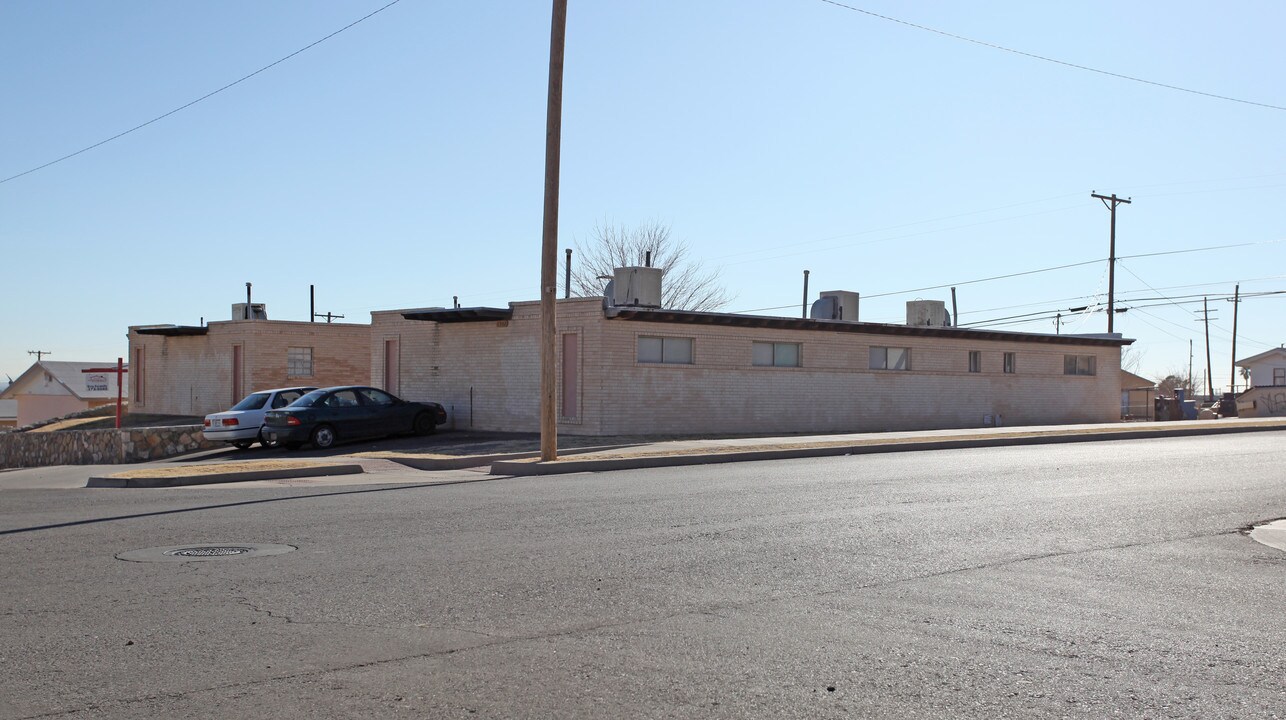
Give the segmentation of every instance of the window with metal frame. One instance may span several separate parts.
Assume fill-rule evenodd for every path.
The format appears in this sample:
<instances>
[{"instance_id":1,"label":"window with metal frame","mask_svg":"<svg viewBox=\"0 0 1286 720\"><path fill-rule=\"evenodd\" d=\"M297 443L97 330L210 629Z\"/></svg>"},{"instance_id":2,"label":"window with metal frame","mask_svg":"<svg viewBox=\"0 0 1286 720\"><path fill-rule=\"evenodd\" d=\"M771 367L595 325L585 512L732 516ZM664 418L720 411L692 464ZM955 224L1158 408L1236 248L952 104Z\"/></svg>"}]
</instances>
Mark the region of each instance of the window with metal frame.
<instances>
[{"instance_id":1,"label":"window with metal frame","mask_svg":"<svg viewBox=\"0 0 1286 720\"><path fill-rule=\"evenodd\" d=\"M1003 372L1006 374L1012 374L1016 373L1016 353L1012 352L1007 352L1003 354Z\"/></svg>"},{"instance_id":2,"label":"window with metal frame","mask_svg":"<svg viewBox=\"0 0 1286 720\"><path fill-rule=\"evenodd\" d=\"M968 371L971 373L981 373L982 355L981 351L970 351L968 354Z\"/></svg>"},{"instance_id":3,"label":"window with metal frame","mask_svg":"<svg viewBox=\"0 0 1286 720\"><path fill-rule=\"evenodd\" d=\"M693 364L693 338L671 337L640 336L638 340L637 353L637 362L642 363L675 364Z\"/></svg>"},{"instance_id":4,"label":"window with metal frame","mask_svg":"<svg viewBox=\"0 0 1286 720\"><path fill-rule=\"evenodd\" d=\"M1096 357L1092 355L1064 355L1064 375L1091 376L1096 375Z\"/></svg>"},{"instance_id":5,"label":"window with metal frame","mask_svg":"<svg viewBox=\"0 0 1286 720\"><path fill-rule=\"evenodd\" d=\"M869 350L869 369L906 371L910 369L910 348L882 347L871 346Z\"/></svg>"},{"instance_id":6,"label":"window with metal frame","mask_svg":"<svg viewBox=\"0 0 1286 720\"><path fill-rule=\"evenodd\" d=\"M752 365L766 367L801 367L801 344L796 343L752 342Z\"/></svg>"}]
</instances>

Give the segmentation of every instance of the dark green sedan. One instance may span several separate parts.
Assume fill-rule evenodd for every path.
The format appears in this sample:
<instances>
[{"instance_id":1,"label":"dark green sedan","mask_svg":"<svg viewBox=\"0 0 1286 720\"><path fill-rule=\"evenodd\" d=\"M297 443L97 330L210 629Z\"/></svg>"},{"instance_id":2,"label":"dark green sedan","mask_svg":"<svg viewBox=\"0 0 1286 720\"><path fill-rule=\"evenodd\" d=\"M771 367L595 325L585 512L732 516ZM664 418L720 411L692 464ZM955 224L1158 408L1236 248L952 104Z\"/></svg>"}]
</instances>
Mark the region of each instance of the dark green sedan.
<instances>
[{"instance_id":1,"label":"dark green sedan","mask_svg":"<svg viewBox=\"0 0 1286 720\"><path fill-rule=\"evenodd\" d=\"M379 389L361 386L338 386L311 391L284 408L265 413L264 436L293 451L308 442L318 449L331 448L336 442L403 434L429 435L448 418L441 404L405 401Z\"/></svg>"}]
</instances>

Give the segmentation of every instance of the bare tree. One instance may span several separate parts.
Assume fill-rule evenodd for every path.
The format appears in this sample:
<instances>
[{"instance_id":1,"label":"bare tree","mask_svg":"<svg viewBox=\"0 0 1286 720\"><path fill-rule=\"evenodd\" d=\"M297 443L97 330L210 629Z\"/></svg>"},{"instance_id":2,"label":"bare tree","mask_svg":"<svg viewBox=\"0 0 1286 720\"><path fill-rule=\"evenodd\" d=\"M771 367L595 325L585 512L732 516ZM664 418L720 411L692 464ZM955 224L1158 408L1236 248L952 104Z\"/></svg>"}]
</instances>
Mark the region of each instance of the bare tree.
<instances>
[{"instance_id":1,"label":"bare tree","mask_svg":"<svg viewBox=\"0 0 1286 720\"><path fill-rule=\"evenodd\" d=\"M1195 389L1186 367L1174 369L1162 379L1158 381L1158 396L1173 396L1176 388L1185 388L1190 398L1194 395Z\"/></svg>"},{"instance_id":2,"label":"bare tree","mask_svg":"<svg viewBox=\"0 0 1286 720\"><path fill-rule=\"evenodd\" d=\"M1121 360L1121 369L1127 372L1137 374L1137 370L1143 359L1144 351L1135 346L1129 346L1122 349Z\"/></svg>"},{"instance_id":3,"label":"bare tree","mask_svg":"<svg viewBox=\"0 0 1286 720\"><path fill-rule=\"evenodd\" d=\"M588 239L576 239L571 274L571 294L580 297L601 296L616 267L645 266L647 255L651 252L651 266L662 269L662 306L669 309L700 311L712 311L726 306L732 299L719 281L719 271L706 271L699 262L688 259L688 244L673 238L669 224L651 220L634 227L606 223L596 223Z\"/></svg>"}]
</instances>

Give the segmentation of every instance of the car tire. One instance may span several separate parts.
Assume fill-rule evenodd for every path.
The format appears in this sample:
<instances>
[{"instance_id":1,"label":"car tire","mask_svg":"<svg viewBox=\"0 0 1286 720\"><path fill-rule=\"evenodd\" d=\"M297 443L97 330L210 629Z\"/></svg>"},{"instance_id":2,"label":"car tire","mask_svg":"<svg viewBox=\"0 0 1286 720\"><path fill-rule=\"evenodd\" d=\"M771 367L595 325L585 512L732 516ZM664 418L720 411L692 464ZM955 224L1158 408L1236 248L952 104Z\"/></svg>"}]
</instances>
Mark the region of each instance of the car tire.
<instances>
[{"instance_id":1,"label":"car tire","mask_svg":"<svg viewBox=\"0 0 1286 720\"><path fill-rule=\"evenodd\" d=\"M247 450L254 444L254 440L240 440L236 441L232 441L230 444L237 449L242 450Z\"/></svg>"},{"instance_id":2,"label":"car tire","mask_svg":"<svg viewBox=\"0 0 1286 720\"><path fill-rule=\"evenodd\" d=\"M275 441L270 441L262 428L261 429L257 438L263 448L272 448L277 447L279 443Z\"/></svg>"},{"instance_id":3,"label":"car tire","mask_svg":"<svg viewBox=\"0 0 1286 720\"><path fill-rule=\"evenodd\" d=\"M328 425L320 425L311 433L311 444L317 449L330 449L335 443L337 438L334 428Z\"/></svg>"},{"instance_id":4,"label":"car tire","mask_svg":"<svg viewBox=\"0 0 1286 720\"><path fill-rule=\"evenodd\" d=\"M413 433L416 435L429 435L434 433L436 429L436 425L432 416L428 413L421 413L415 417L413 424Z\"/></svg>"}]
</instances>

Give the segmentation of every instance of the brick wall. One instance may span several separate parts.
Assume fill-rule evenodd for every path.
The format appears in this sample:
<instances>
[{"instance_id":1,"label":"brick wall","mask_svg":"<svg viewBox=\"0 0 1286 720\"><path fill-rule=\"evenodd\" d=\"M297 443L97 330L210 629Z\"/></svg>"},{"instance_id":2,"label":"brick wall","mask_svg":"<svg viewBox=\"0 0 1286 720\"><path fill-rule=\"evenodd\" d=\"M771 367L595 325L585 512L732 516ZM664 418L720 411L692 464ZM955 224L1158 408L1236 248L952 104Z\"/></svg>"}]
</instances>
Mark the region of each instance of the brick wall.
<instances>
[{"instance_id":1,"label":"brick wall","mask_svg":"<svg viewBox=\"0 0 1286 720\"><path fill-rule=\"evenodd\" d=\"M825 432L980 427L999 414L1005 426L1118 421L1120 412L1119 347L884 335L816 331L720 327L605 319L599 298L559 300L559 334L575 333L579 349L577 408L560 408L559 433L597 435ZM447 404L456 428L536 432L539 427L539 303L514 303L512 320L463 323L408 322L396 311L372 314L372 382L383 386L385 339L396 339L399 355L397 384L404 397ZM693 365L660 365L637 362L637 342L640 335L693 338ZM752 341L800 343L802 367L756 367L751 364ZM869 370L870 346L910 348L911 371ZM1094 355L1096 375L1064 376L1064 355ZM982 352L981 373L969 373L969 351ZM1015 353L1015 373L1003 373L1003 353Z\"/></svg>"},{"instance_id":2,"label":"brick wall","mask_svg":"<svg viewBox=\"0 0 1286 720\"><path fill-rule=\"evenodd\" d=\"M205 335L171 337L139 334L136 327L129 331L130 354L131 412L155 414L202 415L226 409L241 397L234 398L233 367L233 346L242 347L241 396L259 390L287 386L325 386L345 384L367 384L370 380L370 327L366 325L258 320L211 322ZM287 350L292 347L313 348L313 371L311 376L290 377L287 371ZM137 384L144 383L141 394Z\"/></svg>"}]
</instances>

